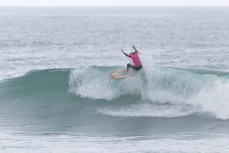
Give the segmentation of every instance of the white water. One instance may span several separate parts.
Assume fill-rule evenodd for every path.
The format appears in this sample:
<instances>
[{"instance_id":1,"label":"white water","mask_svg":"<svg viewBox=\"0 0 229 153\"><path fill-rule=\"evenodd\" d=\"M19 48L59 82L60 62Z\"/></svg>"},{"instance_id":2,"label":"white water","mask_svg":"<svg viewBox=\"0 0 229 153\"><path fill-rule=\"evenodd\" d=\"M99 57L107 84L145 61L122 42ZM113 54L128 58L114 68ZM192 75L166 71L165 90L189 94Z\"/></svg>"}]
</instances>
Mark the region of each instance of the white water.
<instances>
[{"instance_id":1,"label":"white water","mask_svg":"<svg viewBox=\"0 0 229 153\"><path fill-rule=\"evenodd\" d=\"M217 80L212 88L205 89L200 92L194 97L189 101L189 103L194 104L200 106L201 110L204 112L208 112L210 113L217 118L222 119L229 119L229 96L228 92L229 86L229 81L227 80Z\"/></svg>"}]
</instances>

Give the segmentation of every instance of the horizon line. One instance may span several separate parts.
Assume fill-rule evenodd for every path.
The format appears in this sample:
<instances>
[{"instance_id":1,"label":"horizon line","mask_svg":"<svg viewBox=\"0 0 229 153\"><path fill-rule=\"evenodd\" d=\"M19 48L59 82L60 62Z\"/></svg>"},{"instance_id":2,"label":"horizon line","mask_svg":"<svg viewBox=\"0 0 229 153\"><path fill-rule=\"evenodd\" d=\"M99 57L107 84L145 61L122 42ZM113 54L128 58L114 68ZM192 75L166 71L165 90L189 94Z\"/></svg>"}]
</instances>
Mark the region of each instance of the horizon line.
<instances>
[{"instance_id":1,"label":"horizon line","mask_svg":"<svg viewBox=\"0 0 229 153\"><path fill-rule=\"evenodd\" d=\"M94 8L105 7L115 7L113 8L118 7L229 7L229 5L149 5L151 6L144 5L140 6L136 5L137 6L133 5L127 5L113 6L109 5L105 6L100 5L102 6L91 6L85 5L79 6L75 5L75 6L66 5L62 6L56 5L57 6L53 5L36 5L38 6L32 5L23 5L25 6L21 5L23 6L17 5L3 5L1 6L0 4L0 7L89 7L87 8L91 7L89 8L96 7Z\"/></svg>"}]
</instances>

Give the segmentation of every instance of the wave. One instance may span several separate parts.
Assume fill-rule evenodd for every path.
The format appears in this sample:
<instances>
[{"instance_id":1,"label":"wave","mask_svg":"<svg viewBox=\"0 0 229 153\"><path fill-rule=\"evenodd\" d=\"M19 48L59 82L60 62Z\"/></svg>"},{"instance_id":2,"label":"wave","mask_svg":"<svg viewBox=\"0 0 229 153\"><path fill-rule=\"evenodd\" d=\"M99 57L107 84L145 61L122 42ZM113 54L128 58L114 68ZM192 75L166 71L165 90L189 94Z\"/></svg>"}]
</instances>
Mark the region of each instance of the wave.
<instances>
[{"instance_id":1,"label":"wave","mask_svg":"<svg viewBox=\"0 0 229 153\"><path fill-rule=\"evenodd\" d=\"M229 86L229 73L217 71L207 70L180 68L172 68L155 66L153 67L146 67L138 73L130 78L116 81L109 79L109 74L122 67L114 67L91 66L80 69L52 69L36 71L31 71L23 76L2 81L0 84L1 110L2 114L9 114L16 110L25 116L31 116L31 113L39 118L49 117L74 118L91 115L96 116L129 117L160 117L164 118L173 117L183 117L193 115L222 119L229 119L229 97L227 93Z\"/></svg>"}]
</instances>

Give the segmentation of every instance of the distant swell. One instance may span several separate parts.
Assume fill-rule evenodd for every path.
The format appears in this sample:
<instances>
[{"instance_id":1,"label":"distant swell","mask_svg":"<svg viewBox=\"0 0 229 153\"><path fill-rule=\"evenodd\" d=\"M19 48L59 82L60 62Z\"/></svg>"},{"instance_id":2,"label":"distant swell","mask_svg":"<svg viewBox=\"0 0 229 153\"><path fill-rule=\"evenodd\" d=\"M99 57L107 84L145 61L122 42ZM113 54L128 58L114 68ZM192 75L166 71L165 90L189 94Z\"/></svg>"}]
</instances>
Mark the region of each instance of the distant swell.
<instances>
[{"instance_id":1,"label":"distant swell","mask_svg":"<svg viewBox=\"0 0 229 153\"><path fill-rule=\"evenodd\" d=\"M147 67L134 76L126 79L116 81L109 79L109 75L121 67L104 67L93 66L80 69L55 69L36 71L32 71L23 76L2 81L0 85L1 109L1 113L9 116L17 108L18 116L41 119L46 117L44 121L48 121L54 117L63 118L70 118L74 119L82 115L91 116L95 115L100 116L125 117L160 117L164 118L173 117L183 117L193 115L217 118L222 119L229 119L229 98L228 94L229 86L229 73L216 71L192 69L183 69L159 67Z\"/></svg>"}]
</instances>

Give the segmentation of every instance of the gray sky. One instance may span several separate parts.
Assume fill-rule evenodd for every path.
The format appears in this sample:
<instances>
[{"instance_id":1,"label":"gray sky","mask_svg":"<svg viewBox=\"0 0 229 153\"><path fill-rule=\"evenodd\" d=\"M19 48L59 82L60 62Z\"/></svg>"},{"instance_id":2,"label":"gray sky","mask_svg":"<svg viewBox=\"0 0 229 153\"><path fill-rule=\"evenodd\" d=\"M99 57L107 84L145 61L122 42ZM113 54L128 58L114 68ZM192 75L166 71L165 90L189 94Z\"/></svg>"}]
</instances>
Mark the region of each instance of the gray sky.
<instances>
[{"instance_id":1,"label":"gray sky","mask_svg":"<svg viewBox=\"0 0 229 153\"><path fill-rule=\"evenodd\" d=\"M0 6L229 6L229 0L0 0Z\"/></svg>"}]
</instances>

